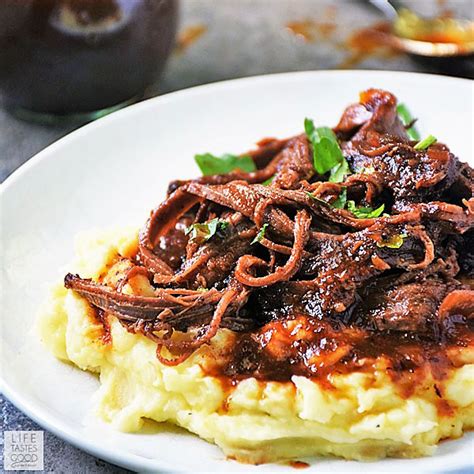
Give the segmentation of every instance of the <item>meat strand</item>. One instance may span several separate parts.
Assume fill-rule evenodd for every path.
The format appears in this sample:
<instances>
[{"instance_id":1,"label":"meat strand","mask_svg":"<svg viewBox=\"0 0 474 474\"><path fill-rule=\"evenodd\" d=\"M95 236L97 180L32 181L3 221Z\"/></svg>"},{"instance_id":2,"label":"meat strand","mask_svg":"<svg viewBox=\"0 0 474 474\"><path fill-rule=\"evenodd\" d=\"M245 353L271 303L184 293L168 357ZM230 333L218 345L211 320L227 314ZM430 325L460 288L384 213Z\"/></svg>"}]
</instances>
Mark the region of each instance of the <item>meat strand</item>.
<instances>
[{"instance_id":1,"label":"meat strand","mask_svg":"<svg viewBox=\"0 0 474 474\"><path fill-rule=\"evenodd\" d=\"M69 273L65 278L65 286L87 300L98 312L116 317L129 331L141 333L156 343L158 360L167 365L179 365L200 347L211 342L221 327L241 334L235 347L240 359L230 358L226 372L259 376L287 363L286 378L297 372L312 375L324 366L385 350L379 347L363 347L363 341L396 341L391 354L398 354L398 344L427 341L435 348L455 335L458 327L471 328L474 311L474 171L455 156L444 143L436 143L423 150L415 148L397 114L397 101L393 93L371 88L360 95L360 102L347 107L334 131L351 172L343 182L330 182L315 172L313 160L322 151L303 134L282 140L273 138L260 141L257 149L244 153L253 159L257 169L247 174L238 170L225 174L171 182L166 198L152 213L139 235L139 253L117 271L120 277L91 281ZM147 296L126 293L132 291L139 293L145 286ZM383 205L383 214L370 211Z\"/></svg>"}]
</instances>

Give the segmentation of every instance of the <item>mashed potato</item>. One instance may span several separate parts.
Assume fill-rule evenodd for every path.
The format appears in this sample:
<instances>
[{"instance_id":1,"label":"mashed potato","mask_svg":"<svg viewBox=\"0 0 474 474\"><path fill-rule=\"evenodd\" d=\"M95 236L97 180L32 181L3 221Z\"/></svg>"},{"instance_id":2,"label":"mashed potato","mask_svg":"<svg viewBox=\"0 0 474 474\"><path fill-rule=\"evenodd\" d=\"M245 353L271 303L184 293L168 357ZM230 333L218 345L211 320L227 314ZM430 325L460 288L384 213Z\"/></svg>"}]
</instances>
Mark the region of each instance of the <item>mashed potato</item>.
<instances>
[{"instance_id":1,"label":"mashed potato","mask_svg":"<svg viewBox=\"0 0 474 474\"><path fill-rule=\"evenodd\" d=\"M471 353L466 352L463 365L450 373L442 382L437 382L438 395L430 378L409 398L401 397L396 386L386 373L382 362L374 367L374 371L330 376L331 390L305 377L294 376L290 382L262 382L250 377L233 386L207 374L203 369L233 334L222 328L210 346L203 346L186 361L175 367L164 366L156 359L156 344L142 335L129 333L116 318L110 318L111 343L104 340L104 330L87 301L60 285L53 290L51 298L40 319L40 331L43 340L56 357L73 363L81 369L99 373L101 385L97 398L97 414L122 431L139 431L146 417L159 422L172 422L219 446L227 456L244 462L259 463L311 455L335 455L349 459L368 460L387 456L412 457L432 454L440 439L460 437L463 430L474 427L474 361ZM134 229L86 236L78 240L76 270L82 276L96 279L104 276L120 256L129 257L136 251L137 239ZM440 411L440 395L451 408Z\"/></svg>"}]
</instances>

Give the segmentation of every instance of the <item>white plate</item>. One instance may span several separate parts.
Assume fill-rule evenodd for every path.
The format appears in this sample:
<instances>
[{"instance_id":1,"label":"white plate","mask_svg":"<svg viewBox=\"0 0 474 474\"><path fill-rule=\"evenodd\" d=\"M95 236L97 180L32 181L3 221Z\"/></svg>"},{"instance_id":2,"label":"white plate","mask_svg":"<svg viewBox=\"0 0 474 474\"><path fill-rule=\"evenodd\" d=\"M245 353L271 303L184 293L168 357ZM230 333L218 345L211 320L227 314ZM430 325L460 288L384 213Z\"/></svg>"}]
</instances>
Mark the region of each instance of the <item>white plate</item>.
<instances>
[{"instance_id":1,"label":"white plate","mask_svg":"<svg viewBox=\"0 0 474 474\"><path fill-rule=\"evenodd\" d=\"M91 398L99 383L94 377L55 360L38 342L32 329L38 306L46 296L48 283L65 274L60 270L72 257L73 238L78 231L111 225L143 222L149 210L162 200L168 180L198 175L192 158L195 152L241 152L251 147L256 140L266 136L286 137L302 130L304 117L309 116L324 124L335 124L346 105L357 101L359 91L372 87L382 87L394 92L419 118L419 128L422 134L433 133L465 161L472 158L472 112L473 84L467 80L397 72L333 71L287 74L250 78L194 88L147 101L120 111L76 131L41 152L10 177L2 186L1 201L2 286L1 357L2 392L19 408L45 428L90 453L122 466L141 471L184 471L269 472L294 470L282 465L249 466L226 460L217 448L190 434L166 428L155 434L122 434L94 420L88 413ZM473 436L469 434L459 440L442 443L434 457L411 460L391 459L369 464L336 460L315 460L306 472L403 472L444 471L472 466Z\"/></svg>"}]
</instances>

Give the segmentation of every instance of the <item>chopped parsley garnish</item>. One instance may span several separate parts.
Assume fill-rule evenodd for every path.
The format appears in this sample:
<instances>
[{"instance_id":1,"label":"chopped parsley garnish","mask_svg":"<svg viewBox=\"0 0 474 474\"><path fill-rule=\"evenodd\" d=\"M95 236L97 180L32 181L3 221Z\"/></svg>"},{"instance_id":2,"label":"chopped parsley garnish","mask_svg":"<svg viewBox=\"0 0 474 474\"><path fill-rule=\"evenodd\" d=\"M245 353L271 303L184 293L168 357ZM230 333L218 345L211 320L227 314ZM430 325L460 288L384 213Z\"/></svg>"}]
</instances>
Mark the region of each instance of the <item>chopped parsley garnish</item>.
<instances>
[{"instance_id":1,"label":"chopped parsley garnish","mask_svg":"<svg viewBox=\"0 0 474 474\"><path fill-rule=\"evenodd\" d=\"M310 192L306 192L307 196L311 198L311 199L319 202L327 206L330 206L330 203L324 200L317 197Z\"/></svg>"},{"instance_id":2,"label":"chopped parsley garnish","mask_svg":"<svg viewBox=\"0 0 474 474\"><path fill-rule=\"evenodd\" d=\"M379 217L383 213L384 209L384 204L375 209L368 207L362 207L364 206L358 207L356 206L354 201L350 200L351 201L347 201L347 208L356 218L361 219L370 219Z\"/></svg>"},{"instance_id":3,"label":"chopped parsley garnish","mask_svg":"<svg viewBox=\"0 0 474 474\"><path fill-rule=\"evenodd\" d=\"M404 126L408 126L414 122L413 118L407 107L403 103L399 103L397 107L397 111L398 115ZM415 140L420 140L420 136L418 131L414 125L409 128L405 130L410 139Z\"/></svg>"},{"instance_id":4,"label":"chopped parsley garnish","mask_svg":"<svg viewBox=\"0 0 474 474\"><path fill-rule=\"evenodd\" d=\"M347 187L343 187L338 197L334 201L330 203L315 196L311 193L308 192L307 195L314 200L331 207L339 209L343 209L345 208L353 214L356 218L360 219L364 219L377 218L383 213L384 209L384 204L375 209L368 207L358 207L353 200L347 200Z\"/></svg>"},{"instance_id":5,"label":"chopped parsley garnish","mask_svg":"<svg viewBox=\"0 0 474 474\"><path fill-rule=\"evenodd\" d=\"M261 241L264 237L266 230L268 226L268 223L265 223L261 228L253 240L252 239L251 245L252 245Z\"/></svg>"},{"instance_id":6,"label":"chopped parsley garnish","mask_svg":"<svg viewBox=\"0 0 474 474\"><path fill-rule=\"evenodd\" d=\"M237 170L244 172L251 172L257 170L253 159L249 156L239 156L231 154L225 154L219 157L206 152L205 154L199 154L195 155L195 160L201 171L204 176L224 174Z\"/></svg>"},{"instance_id":7,"label":"chopped parsley garnish","mask_svg":"<svg viewBox=\"0 0 474 474\"><path fill-rule=\"evenodd\" d=\"M185 231L185 235L190 234L191 239L195 241L200 244L207 241L215 235L219 235L221 233L229 226L228 222L215 218L210 221L206 223L195 223L188 227Z\"/></svg>"},{"instance_id":8,"label":"chopped parsley garnish","mask_svg":"<svg viewBox=\"0 0 474 474\"><path fill-rule=\"evenodd\" d=\"M331 206L335 208L342 209L345 207L347 200L347 188L343 187L337 199L331 203Z\"/></svg>"},{"instance_id":9,"label":"chopped parsley garnish","mask_svg":"<svg viewBox=\"0 0 474 474\"><path fill-rule=\"evenodd\" d=\"M365 167L364 165L360 170L356 171L361 174L366 174L366 175L375 173L375 168L372 166Z\"/></svg>"},{"instance_id":10,"label":"chopped parsley garnish","mask_svg":"<svg viewBox=\"0 0 474 474\"><path fill-rule=\"evenodd\" d=\"M328 127L315 127L313 120L306 118L304 124L306 134L313 147L313 155L314 167L317 173L321 175L330 172L329 181L334 182L343 182L345 175L350 174L349 166L338 143L337 138L333 131Z\"/></svg>"},{"instance_id":11,"label":"chopped parsley garnish","mask_svg":"<svg viewBox=\"0 0 474 474\"><path fill-rule=\"evenodd\" d=\"M386 247L393 249L398 249L403 245L404 241L404 240L407 236L407 234L403 233L401 234L396 234L391 236L387 239L380 242L377 242L376 245L381 248Z\"/></svg>"},{"instance_id":12,"label":"chopped parsley garnish","mask_svg":"<svg viewBox=\"0 0 474 474\"><path fill-rule=\"evenodd\" d=\"M332 169L329 177L329 181L338 183L339 182L343 182L346 176L350 174L351 174L351 172L349 168L349 166L345 158L343 158L343 161Z\"/></svg>"},{"instance_id":13,"label":"chopped parsley garnish","mask_svg":"<svg viewBox=\"0 0 474 474\"><path fill-rule=\"evenodd\" d=\"M424 150L426 149L433 144L437 142L437 138L430 134L427 137L415 144L414 149L417 150Z\"/></svg>"}]
</instances>

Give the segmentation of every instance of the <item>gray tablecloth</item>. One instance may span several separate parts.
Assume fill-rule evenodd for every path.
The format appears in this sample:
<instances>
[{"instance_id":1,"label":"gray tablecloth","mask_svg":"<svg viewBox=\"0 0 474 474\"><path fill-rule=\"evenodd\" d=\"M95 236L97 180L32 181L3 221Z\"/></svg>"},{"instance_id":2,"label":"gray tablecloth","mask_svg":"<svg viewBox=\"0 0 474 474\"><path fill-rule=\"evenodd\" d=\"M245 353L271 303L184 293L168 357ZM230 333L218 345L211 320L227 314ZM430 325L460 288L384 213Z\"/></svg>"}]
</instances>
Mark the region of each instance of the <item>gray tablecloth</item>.
<instances>
[{"instance_id":1,"label":"gray tablecloth","mask_svg":"<svg viewBox=\"0 0 474 474\"><path fill-rule=\"evenodd\" d=\"M172 55L162 80L148 91L148 97L204 83L254 75L291 71L341 68L350 54L343 46L352 32L382 19L381 15L364 1L276 0L183 0L181 12L181 31L190 26L204 25L207 31L194 43L182 53ZM71 125L48 127L21 121L0 109L0 182L37 152L74 129ZM45 470L52 472L78 473L127 472L94 458L46 432L45 437ZM369 55L364 61L354 64L354 68L434 72L432 67L423 65L404 55L387 56ZM287 29L288 22L308 20L336 21L337 27L329 38L320 37L313 42L307 42ZM39 430L38 426L1 396L2 430ZM472 0L452 0L444 3L443 8L449 8L464 16L472 15ZM429 13L435 11L443 3L429 0L416 0L408 3L419 11Z\"/></svg>"}]
</instances>

